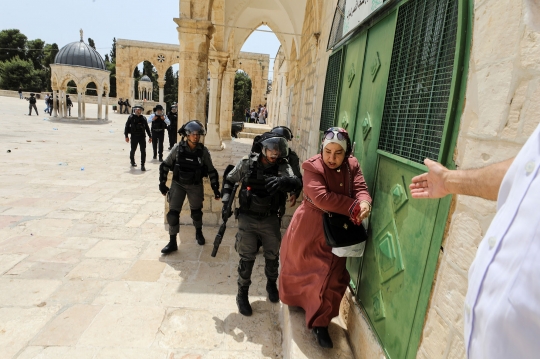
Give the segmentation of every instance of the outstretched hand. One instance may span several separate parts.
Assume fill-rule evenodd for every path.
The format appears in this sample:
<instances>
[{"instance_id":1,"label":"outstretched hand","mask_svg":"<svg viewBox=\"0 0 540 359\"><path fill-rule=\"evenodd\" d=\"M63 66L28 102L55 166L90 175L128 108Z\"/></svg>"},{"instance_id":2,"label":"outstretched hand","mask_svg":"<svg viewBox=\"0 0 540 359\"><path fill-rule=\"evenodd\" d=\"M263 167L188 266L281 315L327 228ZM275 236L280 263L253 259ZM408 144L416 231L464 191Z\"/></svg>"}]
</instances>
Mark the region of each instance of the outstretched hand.
<instances>
[{"instance_id":1,"label":"outstretched hand","mask_svg":"<svg viewBox=\"0 0 540 359\"><path fill-rule=\"evenodd\" d=\"M428 167L428 172L412 178L411 183L409 187L413 198L441 198L451 193L446 188L446 177L449 170L441 164L426 158L423 163Z\"/></svg>"}]
</instances>

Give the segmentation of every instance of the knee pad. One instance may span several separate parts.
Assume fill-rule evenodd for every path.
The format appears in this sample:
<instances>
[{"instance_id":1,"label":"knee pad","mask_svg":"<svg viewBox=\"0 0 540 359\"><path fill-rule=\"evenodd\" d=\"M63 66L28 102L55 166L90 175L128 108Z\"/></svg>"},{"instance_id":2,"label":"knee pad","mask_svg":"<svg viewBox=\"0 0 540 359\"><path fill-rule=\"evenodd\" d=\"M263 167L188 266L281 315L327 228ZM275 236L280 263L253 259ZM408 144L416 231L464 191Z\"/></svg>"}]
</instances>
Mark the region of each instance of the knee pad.
<instances>
[{"instance_id":1,"label":"knee pad","mask_svg":"<svg viewBox=\"0 0 540 359\"><path fill-rule=\"evenodd\" d=\"M179 225L179 220L180 212L175 210L170 210L167 214L167 220L169 224L169 226L175 226Z\"/></svg>"},{"instance_id":2,"label":"knee pad","mask_svg":"<svg viewBox=\"0 0 540 359\"><path fill-rule=\"evenodd\" d=\"M255 261L246 261L241 259L239 262L238 271L238 273L241 278L248 279L252 276L251 275Z\"/></svg>"},{"instance_id":3,"label":"knee pad","mask_svg":"<svg viewBox=\"0 0 540 359\"><path fill-rule=\"evenodd\" d=\"M203 213L201 209L197 209L195 210L191 210L191 218L195 221L202 221Z\"/></svg>"}]
</instances>

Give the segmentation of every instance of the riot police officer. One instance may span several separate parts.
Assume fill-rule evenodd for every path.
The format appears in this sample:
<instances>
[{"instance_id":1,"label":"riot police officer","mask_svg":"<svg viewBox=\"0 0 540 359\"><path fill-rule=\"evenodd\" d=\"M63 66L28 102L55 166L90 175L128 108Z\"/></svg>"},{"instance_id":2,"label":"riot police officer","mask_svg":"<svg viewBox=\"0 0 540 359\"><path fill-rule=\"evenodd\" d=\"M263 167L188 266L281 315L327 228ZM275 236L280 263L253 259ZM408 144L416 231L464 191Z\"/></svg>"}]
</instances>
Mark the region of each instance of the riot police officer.
<instances>
[{"instance_id":1,"label":"riot police officer","mask_svg":"<svg viewBox=\"0 0 540 359\"><path fill-rule=\"evenodd\" d=\"M251 282L251 275L257 251L257 240L261 241L264 249L265 265L265 274L267 278L266 288L270 301L275 303L279 301L279 294L276 283L278 277L279 259L279 250L281 238L280 223L278 216L279 209L286 200L286 193L297 189L301 184L294 175L292 170L285 158L288 153L287 140L273 133L265 133L259 138L260 153L252 152L249 156L245 156L227 176L224 182L222 197L223 207L222 218L225 219L227 215L226 209L234 183L241 182L239 197L240 207L238 211L238 230L235 248L240 256L238 268L238 292L236 300L239 311L242 315L249 316L253 313L248 298L248 293Z\"/></svg>"},{"instance_id":2,"label":"riot police officer","mask_svg":"<svg viewBox=\"0 0 540 359\"><path fill-rule=\"evenodd\" d=\"M177 109L177 105L173 104L170 111L167 115L168 118L170 122L170 124L168 128L169 142L170 145L168 149L170 150L177 142L178 117Z\"/></svg>"},{"instance_id":3,"label":"riot police officer","mask_svg":"<svg viewBox=\"0 0 540 359\"><path fill-rule=\"evenodd\" d=\"M203 177L209 177L216 201L220 198L218 173L213 165L209 151L200 141L200 137L207 133L204 127L199 121L193 120L183 125L178 132L182 137L181 141L173 147L169 154L160 166L159 189L163 195L167 195L169 206L167 217L169 228L170 242L160 251L165 254L178 250L176 236L179 231L179 217L185 197L187 196L191 212L191 216L196 232L196 240L199 245L205 245L205 239L202 232L202 211L204 196ZM173 171L173 177L170 190L166 185L168 171Z\"/></svg>"},{"instance_id":4,"label":"riot police officer","mask_svg":"<svg viewBox=\"0 0 540 359\"><path fill-rule=\"evenodd\" d=\"M134 156L138 145L140 146L141 156L141 171L145 171L146 148L145 137L145 131L149 137L149 143L152 143L152 137L146 118L142 115L143 107L141 106L134 106L134 113L129 116L125 126L125 141L130 143L129 133L131 133L131 144L130 159L132 167L136 167Z\"/></svg>"},{"instance_id":5,"label":"riot police officer","mask_svg":"<svg viewBox=\"0 0 540 359\"><path fill-rule=\"evenodd\" d=\"M148 119L148 123L151 124L151 128L153 141L152 143L153 149L153 159L156 159L156 151L159 155L159 161L162 162L163 160L163 143L164 139L165 131L170 123L168 118L164 115L162 106L158 104L153 110L154 113L150 115Z\"/></svg>"}]
</instances>

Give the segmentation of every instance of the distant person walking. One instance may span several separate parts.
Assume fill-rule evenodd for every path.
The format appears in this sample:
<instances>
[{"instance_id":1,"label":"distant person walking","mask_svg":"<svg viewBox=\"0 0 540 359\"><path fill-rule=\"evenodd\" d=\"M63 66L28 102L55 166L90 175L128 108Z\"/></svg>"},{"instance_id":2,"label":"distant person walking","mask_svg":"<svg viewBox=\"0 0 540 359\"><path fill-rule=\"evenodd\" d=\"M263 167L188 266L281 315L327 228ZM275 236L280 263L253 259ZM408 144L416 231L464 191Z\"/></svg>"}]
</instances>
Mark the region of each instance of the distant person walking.
<instances>
[{"instance_id":1,"label":"distant person walking","mask_svg":"<svg viewBox=\"0 0 540 359\"><path fill-rule=\"evenodd\" d=\"M122 98L119 98L118 104L119 106L119 112L117 112L121 114L123 113L123 109L124 103Z\"/></svg>"},{"instance_id":2,"label":"distant person walking","mask_svg":"<svg viewBox=\"0 0 540 359\"><path fill-rule=\"evenodd\" d=\"M248 124L251 116L250 110L251 109L247 108L245 110L245 122L248 122Z\"/></svg>"},{"instance_id":3,"label":"distant person walking","mask_svg":"<svg viewBox=\"0 0 540 359\"><path fill-rule=\"evenodd\" d=\"M252 108L250 123L254 123L258 122L256 121L257 117L257 113L254 108L253 110Z\"/></svg>"},{"instance_id":4,"label":"distant person walking","mask_svg":"<svg viewBox=\"0 0 540 359\"><path fill-rule=\"evenodd\" d=\"M22 89L20 86L18 90L19 98L22 99L23 99L23 96Z\"/></svg>"},{"instance_id":5,"label":"distant person walking","mask_svg":"<svg viewBox=\"0 0 540 359\"><path fill-rule=\"evenodd\" d=\"M39 115L38 112L36 104L37 100L36 101L35 95L34 93L30 93L30 98L26 99L29 101L29 114L27 115L31 116L32 111L32 107L35 111L36 115Z\"/></svg>"},{"instance_id":6,"label":"distant person walking","mask_svg":"<svg viewBox=\"0 0 540 359\"><path fill-rule=\"evenodd\" d=\"M124 112L122 113L128 114L130 113L129 109L131 106L128 99L126 97L126 100L124 102L124 107L125 105Z\"/></svg>"},{"instance_id":7,"label":"distant person walking","mask_svg":"<svg viewBox=\"0 0 540 359\"><path fill-rule=\"evenodd\" d=\"M69 95L66 95L66 102L67 106L68 116L71 116L71 109L73 106L72 100L70 99Z\"/></svg>"}]
</instances>

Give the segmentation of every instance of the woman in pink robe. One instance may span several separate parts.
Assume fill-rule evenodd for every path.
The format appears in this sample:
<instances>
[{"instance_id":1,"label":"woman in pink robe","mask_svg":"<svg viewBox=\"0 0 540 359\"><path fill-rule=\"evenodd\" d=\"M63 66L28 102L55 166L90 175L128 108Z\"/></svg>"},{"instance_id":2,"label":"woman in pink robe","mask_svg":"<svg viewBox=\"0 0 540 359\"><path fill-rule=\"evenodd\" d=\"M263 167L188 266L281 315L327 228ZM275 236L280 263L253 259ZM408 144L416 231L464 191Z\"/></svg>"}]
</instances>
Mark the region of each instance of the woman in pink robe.
<instances>
[{"instance_id":1,"label":"woman in pink robe","mask_svg":"<svg viewBox=\"0 0 540 359\"><path fill-rule=\"evenodd\" d=\"M350 140L345 130L334 127L325 132L320 154L314 156L301 164L304 171L303 182L304 200L295 212L281 245L281 270L279 278L280 300L287 305L302 307L306 313L306 325L313 330L321 347L333 347L327 328L332 318L338 315L341 301L350 279L346 266L346 258L335 256L325 241L322 220L323 210L350 216L353 222L360 223L362 219L368 216L371 208L371 199L357 159L350 156L351 150Z\"/></svg>"}]
</instances>

